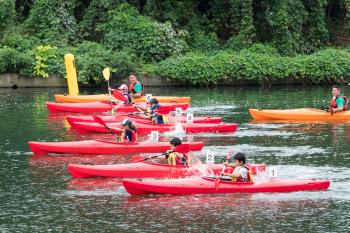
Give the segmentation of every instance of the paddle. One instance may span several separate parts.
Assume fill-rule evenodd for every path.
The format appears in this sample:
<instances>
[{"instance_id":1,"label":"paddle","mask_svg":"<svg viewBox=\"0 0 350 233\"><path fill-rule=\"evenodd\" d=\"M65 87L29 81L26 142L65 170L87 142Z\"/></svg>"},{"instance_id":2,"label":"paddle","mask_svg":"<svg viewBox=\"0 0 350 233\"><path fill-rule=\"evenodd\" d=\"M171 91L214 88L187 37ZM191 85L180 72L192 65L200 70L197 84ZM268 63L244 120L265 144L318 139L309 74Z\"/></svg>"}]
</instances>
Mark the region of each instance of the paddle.
<instances>
[{"instance_id":1,"label":"paddle","mask_svg":"<svg viewBox=\"0 0 350 233\"><path fill-rule=\"evenodd\" d=\"M106 123L101 117L97 116L94 115L93 117L96 122L106 127L107 131L108 129L119 141L119 136L113 132L113 130L109 127L108 127ZM121 128L120 131L123 131Z\"/></svg>"},{"instance_id":2,"label":"paddle","mask_svg":"<svg viewBox=\"0 0 350 233\"><path fill-rule=\"evenodd\" d=\"M113 95L116 99L121 101L124 102L125 100L124 94L120 91L118 90L114 90L113 93Z\"/></svg>"},{"instance_id":3,"label":"paddle","mask_svg":"<svg viewBox=\"0 0 350 233\"><path fill-rule=\"evenodd\" d=\"M216 178L215 183L215 188L217 191L220 183L220 179L222 175L221 175L224 171L226 168L225 164L221 172L220 171L220 175ZM226 161L227 163L230 159L230 153L228 153L226 157Z\"/></svg>"},{"instance_id":4,"label":"paddle","mask_svg":"<svg viewBox=\"0 0 350 233\"><path fill-rule=\"evenodd\" d=\"M192 150L191 149L189 144L182 144L176 147L175 152L181 153L183 154L188 153ZM149 159L167 155L169 153L163 153L158 155L147 157L148 158L143 158L139 160L133 161L134 162L140 162L145 161Z\"/></svg>"},{"instance_id":5,"label":"paddle","mask_svg":"<svg viewBox=\"0 0 350 233\"><path fill-rule=\"evenodd\" d=\"M112 102L112 98L110 86L109 80L110 78L110 69L107 67L103 69L102 73L104 78L107 82L109 95L110 102L112 114L116 113L115 112L114 106Z\"/></svg>"},{"instance_id":6,"label":"paddle","mask_svg":"<svg viewBox=\"0 0 350 233\"><path fill-rule=\"evenodd\" d=\"M161 156L164 156L168 153L162 153L162 154L151 156L144 158L142 158L138 160L132 161L136 163L139 162L147 161L147 160Z\"/></svg>"}]
</instances>

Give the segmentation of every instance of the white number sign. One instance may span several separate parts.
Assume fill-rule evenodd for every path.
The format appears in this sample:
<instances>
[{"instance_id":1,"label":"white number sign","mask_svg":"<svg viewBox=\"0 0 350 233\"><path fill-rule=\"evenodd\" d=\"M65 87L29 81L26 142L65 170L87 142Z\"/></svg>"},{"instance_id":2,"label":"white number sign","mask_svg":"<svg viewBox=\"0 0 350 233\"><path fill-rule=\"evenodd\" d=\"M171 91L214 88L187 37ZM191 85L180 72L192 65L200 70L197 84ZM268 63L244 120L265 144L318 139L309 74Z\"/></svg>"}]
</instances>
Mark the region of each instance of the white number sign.
<instances>
[{"instance_id":1,"label":"white number sign","mask_svg":"<svg viewBox=\"0 0 350 233\"><path fill-rule=\"evenodd\" d=\"M146 94L146 103L149 103L152 98L152 94Z\"/></svg>"},{"instance_id":2,"label":"white number sign","mask_svg":"<svg viewBox=\"0 0 350 233\"><path fill-rule=\"evenodd\" d=\"M207 152L206 155L206 164L214 164L215 160L215 155L213 153L209 152Z\"/></svg>"},{"instance_id":3,"label":"white number sign","mask_svg":"<svg viewBox=\"0 0 350 233\"><path fill-rule=\"evenodd\" d=\"M270 168L269 171L269 177L273 178L277 177L277 169L275 168Z\"/></svg>"},{"instance_id":4,"label":"white number sign","mask_svg":"<svg viewBox=\"0 0 350 233\"><path fill-rule=\"evenodd\" d=\"M182 115L182 108L176 108L175 111L175 116L177 117Z\"/></svg>"},{"instance_id":5,"label":"white number sign","mask_svg":"<svg viewBox=\"0 0 350 233\"><path fill-rule=\"evenodd\" d=\"M186 122L189 123L193 123L193 114L192 113L188 113L186 116Z\"/></svg>"},{"instance_id":6,"label":"white number sign","mask_svg":"<svg viewBox=\"0 0 350 233\"><path fill-rule=\"evenodd\" d=\"M151 141L154 142L158 142L159 140L159 132L157 131L151 131Z\"/></svg>"}]
</instances>

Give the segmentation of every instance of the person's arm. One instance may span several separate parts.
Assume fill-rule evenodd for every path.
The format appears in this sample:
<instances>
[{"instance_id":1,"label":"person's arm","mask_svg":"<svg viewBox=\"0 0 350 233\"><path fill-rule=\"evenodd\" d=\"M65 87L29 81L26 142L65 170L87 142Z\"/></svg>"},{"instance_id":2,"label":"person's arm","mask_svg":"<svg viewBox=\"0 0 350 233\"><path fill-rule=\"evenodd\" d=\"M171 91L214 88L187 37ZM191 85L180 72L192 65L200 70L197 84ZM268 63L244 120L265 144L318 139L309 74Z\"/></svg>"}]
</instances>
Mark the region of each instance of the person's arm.
<instances>
[{"instance_id":1,"label":"person's arm","mask_svg":"<svg viewBox=\"0 0 350 233\"><path fill-rule=\"evenodd\" d=\"M238 178L242 175L236 171L232 172L234 173L222 173L223 176L227 176L235 178Z\"/></svg>"},{"instance_id":2,"label":"person's arm","mask_svg":"<svg viewBox=\"0 0 350 233\"><path fill-rule=\"evenodd\" d=\"M236 170L236 169L231 173L226 173L224 172L220 175L225 176L229 176L235 178L239 178L241 176ZM235 168L235 165L234 164L230 164L226 162L223 164L227 167L230 167Z\"/></svg>"},{"instance_id":3,"label":"person's arm","mask_svg":"<svg viewBox=\"0 0 350 233\"><path fill-rule=\"evenodd\" d=\"M184 154L176 152L173 153L178 157L182 159L184 156Z\"/></svg>"},{"instance_id":4,"label":"person's arm","mask_svg":"<svg viewBox=\"0 0 350 233\"><path fill-rule=\"evenodd\" d=\"M142 93L136 93L132 95L133 98L137 98L141 97Z\"/></svg>"}]
</instances>

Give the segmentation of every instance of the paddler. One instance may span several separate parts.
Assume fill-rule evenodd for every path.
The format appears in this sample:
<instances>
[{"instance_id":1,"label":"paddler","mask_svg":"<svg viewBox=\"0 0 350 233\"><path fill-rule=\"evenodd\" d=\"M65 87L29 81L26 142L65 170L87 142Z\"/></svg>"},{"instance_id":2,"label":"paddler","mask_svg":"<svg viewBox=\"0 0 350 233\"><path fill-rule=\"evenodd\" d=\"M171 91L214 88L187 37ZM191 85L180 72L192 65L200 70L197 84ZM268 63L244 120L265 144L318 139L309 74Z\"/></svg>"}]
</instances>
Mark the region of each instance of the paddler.
<instances>
[{"instance_id":1,"label":"paddler","mask_svg":"<svg viewBox=\"0 0 350 233\"><path fill-rule=\"evenodd\" d=\"M179 138L175 137L174 138L170 140L170 145L171 149L167 151L166 156L165 156L167 160L169 165L186 166L190 164L191 164L192 153L188 144L182 144L182 142Z\"/></svg>"},{"instance_id":2,"label":"paddler","mask_svg":"<svg viewBox=\"0 0 350 233\"><path fill-rule=\"evenodd\" d=\"M131 105L132 103L132 98L128 91L128 86L124 84L123 84L117 89L121 91L125 99L124 104L125 105Z\"/></svg>"},{"instance_id":3,"label":"paddler","mask_svg":"<svg viewBox=\"0 0 350 233\"><path fill-rule=\"evenodd\" d=\"M133 124L131 120L125 118L121 124L123 128L123 131L121 137L121 141L124 142L135 142L137 138L137 135L136 128Z\"/></svg>"},{"instance_id":4,"label":"paddler","mask_svg":"<svg viewBox=\"0 0 350 233\"><path fill-rule=\"evenodd\" d=\"M136 75L132 73L129 75L129 79L130 83L129 88L128 87L130 93L133 99L134 98L138 98L142 96L144 92L144 85L138 81Z\"/></svg>"},{"instance_id":5,"label":"paddler","mask_svg":"<svg viewBox=\"0 0 350 233\"><path fill-rule=\"evenodd\" d=\"M161 107L161 106L156 98L153 98L149 100L150 107L149 109L140 107L139 108L145 111L145 115L144 118L150 118L152 121L152 123L159 124L168 124L168 117L165 115L160 114L155 111Z\"/></svg>"},{"instance_id":6,"label":"paddler","mask_svg":"<svg viewBox=\"0 0 350 233\"><path fill-rule=\"evenodd\" d=\"M348 102L348 98L346 96L342 96L340 95L341 89L336 85L335 84L332 88L332 98L329 105L329 111L332 113L340 112L342 111L346 111L347 106Z\"/></svg>"},{"instance_id":7,"label":"paddler","mask_svg":"<svg viewBox=\"0 0 350 233\"><path fill-rule=\"evenodd\" d=\"M231 173L226 173L224 172L220 174L222 179L225 180L226 177L235 182L248 182L252 181L252 177L251 170L246 167L245 165L246 161L246 157L244 153L239 152L234 155L234 163L231 164L227 162L225 162L224 166L234 168L233 172Z\"/></svg>"}]
</instances>

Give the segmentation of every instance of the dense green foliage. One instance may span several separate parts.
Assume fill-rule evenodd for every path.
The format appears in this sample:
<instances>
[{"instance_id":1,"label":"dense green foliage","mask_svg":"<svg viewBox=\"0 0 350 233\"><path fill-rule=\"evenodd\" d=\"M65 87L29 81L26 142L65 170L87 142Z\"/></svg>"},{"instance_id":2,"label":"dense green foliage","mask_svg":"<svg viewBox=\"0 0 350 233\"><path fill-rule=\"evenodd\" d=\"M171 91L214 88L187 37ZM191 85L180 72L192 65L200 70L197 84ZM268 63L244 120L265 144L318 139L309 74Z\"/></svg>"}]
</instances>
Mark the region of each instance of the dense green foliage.
<instances>
[{"instance_id":1,"label":"dense green foliage","mask_svg":"<svg viewBox=\"0 0 350 233\"><path fill-rule=\"evenodd\" d=\"M284 57L276 53L270 48L258 50L256 45L248 49L244 49L238 52L230 52L224 51L211 56L201 53L189 53L180 57L166 59L155 66L152 71L153 73L164 76L176 81L184 81L190 84L200 84L202 83L215 84L224 77L226 80L235 79L257 80L263 83L269 83L275 80L289 78L298 79L302 82L312 82L317 83L323 81L337 81L350 76L350 53L346 51L337 49L328 49L317 52L311 55L300 55L292 57Z\"/></svg>"},{"instance_id":2,"label":"dense green foliage","mask_svg":"<svg viewBox=\"0 0 350 233\"><path fill-rule=\"evenodd\" d=\"M15 17L15 2L12 0L0 0L0 36L2 36L4 30L9 24L13 23L13 21Z\"/></svg>"},{"instance_id":3,"label":"dense green foliage","mask_svg":"<svg viewBox=\"0 0 350 233\"><path fill-rule=\"evenodd\" d=\"M104 43L106 47L118 50L129 49L146 61L158 61L170 56L181 53L184 48L184 43L174 30L170 23L160 23L153 21L150 17L141 16L134 8L127 4L121 4L116 8L109 12L109 18L106 23L102 24L101 27L104 34Z\"/></svg>"},{"instance_id":4,"label":"dense green foliage","mask_svg":"<svg viewBox=\"0 0 350 233\"><path fill-rule=\"evenodd\" d=\"M150 76L154 75L191 84L214 84L223 79L242 79L266 82L282 79L298 79L308 82L340 81L349 77L350 54L346 47L350 40L350 1L346 0L209 0L181 0L177 1L165 0L104 0L74 1L42 0L22 1L0 0L0 73L14 72L32 76L46 77L53 75L64 77L65 73L63 55L68 52L75 54L78 73L78 78L81 83L102 82L101 71L105 66L112 67L113 77L122 77L131 72L139 72Z\"/></svg>"}]
</instances>

